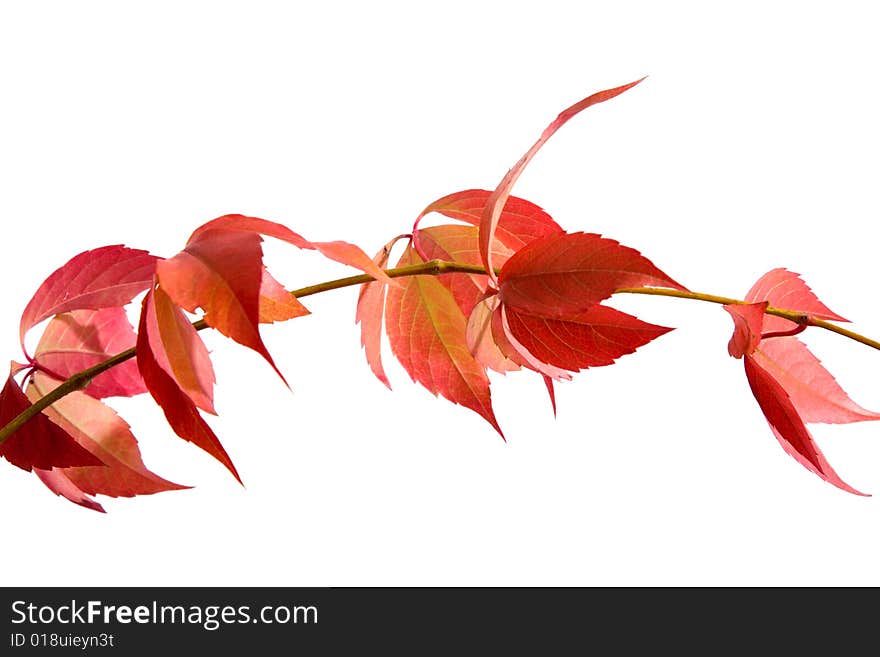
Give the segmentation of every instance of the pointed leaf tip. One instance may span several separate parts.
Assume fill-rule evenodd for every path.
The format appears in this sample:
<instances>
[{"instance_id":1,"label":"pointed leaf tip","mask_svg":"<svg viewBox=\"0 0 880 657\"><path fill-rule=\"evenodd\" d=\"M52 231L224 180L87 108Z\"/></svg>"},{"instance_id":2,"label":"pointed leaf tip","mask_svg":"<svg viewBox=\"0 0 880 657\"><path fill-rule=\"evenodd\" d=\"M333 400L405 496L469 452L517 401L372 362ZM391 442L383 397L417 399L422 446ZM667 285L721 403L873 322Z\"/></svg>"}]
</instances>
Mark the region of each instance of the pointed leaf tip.
<instances>
[{"instance_id":1,"label":"pointed leaf tip","mask_svg":"<svg viewBox=\"0 0 880 657\"><path fill-rule=\"evenodd\" d=\"M868 496L852 487L841 479L828 462L803 422L789 396L776 379L765 370L752 357L745 357L744 362L746 375L752 392L772 430L785 451L803 466L824 480L843 490L857 495Z\"/></svg>"},{"instance_id":2,"label":"pointed leaf tip","mask_svg":"<svg viewBox=\"0 0 880 657\"><path fill-rule=\"evenodd\" d=\"M514 166L508 171L487 201L480 220L480 251L483 264L490 273L490 279L495 283L494 265L491 250L501 213L516 182L525 168L541 148L559 128L576 115L590 106L612 99L635 86L645 79L644 77L633 82L610 89L595 93L565 109L545 129L539 138Z\"/></svg>"}]
</instances>

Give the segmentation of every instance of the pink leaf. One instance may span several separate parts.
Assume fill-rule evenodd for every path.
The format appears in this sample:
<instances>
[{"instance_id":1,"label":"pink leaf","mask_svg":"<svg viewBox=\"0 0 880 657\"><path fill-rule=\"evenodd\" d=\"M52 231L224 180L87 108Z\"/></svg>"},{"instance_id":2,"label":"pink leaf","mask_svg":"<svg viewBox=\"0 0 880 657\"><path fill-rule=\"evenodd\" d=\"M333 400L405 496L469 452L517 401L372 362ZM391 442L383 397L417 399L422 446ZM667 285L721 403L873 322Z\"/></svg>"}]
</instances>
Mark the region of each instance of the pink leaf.
<instances>
[{"instance_id":1,"label":"pink leaf","mask_svg":"<svg viewBox=\"0 0 880 657\"><path fill-rule=\"evenodd\" d=\"M124 309L118 306L96 310L76 310L58 315L49 322L35 350L34 361L38 370L46 370L56 378L64 379L104 361L135 346L136 336ZM83 391L98 399L111 396L133 396L147 391L135 362L132 358L98 375Z\"/></svg>"},{"instance_id":2,"label":"pink leaf","mask_svg":"<svg viewBox=\"0 0 880 657\"><path fill-rule=\"evenodd\" d=\"M101 513L105 513L104 507L75 485L65 473L65 469L42 470L35 467L34 472L39 479L54 493L65 498L73 503Z\"/></svg>"},{"instance_id":3,"label":"pink leaf","mask_svg":"<svg viewBox=\"0 0 880 657\"><path fill-rule=\"evenodd\" d=\"M859 495L864 495L847 484L840 478L827 461L804 424L787 393L776 379L766 371L752 357L745 357L744 362L746 375L755 398L783 449L803 466L823 479L845 491Z\"/></svg>"},{"instance_id":4,"label":"pink leaf","mask_svg":"<svg viewBox=\"0 0 880 657\"><path fill-rule=\"evenodd\" d=\"M728 351L731 356L738 359L753 354L761 340L764 319L768 301L758 303L744 304L729 304L722 307L732 316L735 328L728 345Z\"/></svg>"},{"instance_id":5,"label":"pink leaf","mask_svg":"<svg viewBox=\"0 0 880 657\"><path fill-rule=\"evenodd\" d=\"M781 385L804 422L831 423L839 424L880 419L880 414L863 408L854 402L841 387L832 375L799 339L792 337L764 339L753 354L754 361Z\"/></svg>"},{"instance_id":6,"label":"pink leaf","mask_svg":"<svg viewBox=\"0 0 880 657\"><path fill-rule=\"evenodd\" d=\"M85 502L74 492L75 499L71 499L69 484L82 493L89 495L100 494L112 497L130 497L187 488L163 479L147 469L143 463L137 444L128 424L107 405L81 392L73 392L46 409L47 415L74 438L78 443L103 461L104 465L52 469L51 475L44 471L37 471L38 476L54 491L79 504ZM28 395L34 402L55 389L60 383L41 373L35 373L28 388Z\"/></svg>"},{"instance_id":7,"label":"pink leaf","mask_svg":"<svg viewBox=\"0 0 880 657\"><path fill-rule=\"evenodd\" d=\"M799 312L811 318L846 322L849 321L833 312L819 300L806 283L797 274L782 268L777 268L765 274L754 284L745 297L745 301L767 301L776 308ZM781 317L767 316L764 322L763 332L780 332L794 329L798 325Z\"/></svg>"},{"instance_id":8,"label":"pink leaf","mask_svg":"<svg viewBox=\"0 0 880 657\"><path fill-rule=\"evenodd\" d=\"M468 348L477 361L485 367L503 374L520 369L520 365L509 358L494 340L492 329L492 321L493 315L500 304L497 295L490 295L475 305L469 317L466 332Z\"/></svg>"},{"instance_id":9,"label":"pink leaf","mask_svg":"<svg viewBox=\"0 0 880 657\"><path fill-rule=\"evenodd\" d=\"M79 254L49 276L39 288L23 312L20 323L20 337L23 346L25 333L32 327L41 321L56 314L79 309L97 309L125 305L152 283L157 258L144 251L131 249L121 245L114 245L96 249Z\"/></svg>"}]
</instances>

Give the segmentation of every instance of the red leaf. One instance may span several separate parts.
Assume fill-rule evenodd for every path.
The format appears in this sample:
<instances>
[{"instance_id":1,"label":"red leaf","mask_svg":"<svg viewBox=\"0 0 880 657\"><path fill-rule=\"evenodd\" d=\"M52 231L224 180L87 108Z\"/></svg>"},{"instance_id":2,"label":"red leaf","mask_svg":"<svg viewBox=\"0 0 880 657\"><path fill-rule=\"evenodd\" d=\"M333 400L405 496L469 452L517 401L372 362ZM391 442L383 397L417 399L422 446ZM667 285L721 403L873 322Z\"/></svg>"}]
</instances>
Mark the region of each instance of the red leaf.
<instances>
[{"instance_id":1,"label":"red leaf","mask_svg":"<svg viewBox=\"0 0 880 657\"><path fill-rule=\"evenodd\" d=\"M783 449L802 465L826 481L848 492L860 495L864 495L847 484L840 478L827 461L804 424L787 393L776 379L766 371L751 357L745 357L744 361L746 374L749 384L760 407Z\"/></svg>"},{"instance_id":2,"label":"red leaf","mask_svg":"<svg viewBox=\"0 0 880 657\"><path fill-rule=\"evenodd\" d=\"M190 321L179 307L175 305L160 286L149 292L143 304L144 321L146 328L146 337L152 354L158 364L174 381L196 406L209 413L216 414L213 405L213 386L215 379L213 368L207 348Z\"/></svg>"},{"instance_id":3,"label":"red leaf","mask_svg":"<svg viewBox=\"0 0 880 657\"><path fill-rule=\"evenodd\" d=\"M48 277L39 288L23 312L20 324L20 337L23 346L25 333L33 326L52 315L79 309L97 309L125 305L152 283L157 257L144 251L131 249L121 245L112 245L84 252L76 256Z\"/></svg>"},{"instance_id":4,"label":"red leaf","mask_svg":"<svg viewBox=\"0 0 880 657\"><path fill-rule=\"evenodd\" d=\"M76 486L67 476L64 469L42 470L35 468L34 472L41 481L55 494L63 497L76 504L101 513L105 513L104 508L92 498Z\"/></svg>"},{"instance_id":5,"label":"red leaf","mask_svg":"<svg viewBox=\"0 0 880 657\"><path fill-rule=\"evenodd\" d=\"M433 393L477 412L501 433L492 408L488 377L484 369L471 355L466 338L466 318L449 289L432 276L413 276L406 279L403 285L388 288L386 306L386 331L393 352L411 378ZM398 267L417 263L421 260L410 245L402 255Z\"/></svg>"},{"instance_id":6,"label":"red leaf","mask_svg":"<svg viewBox=\"0 0 880 657\"><path fill-rule=\"evenodd\" d=\"M386 282L379 280L361 285L356 309L355 324L360 323L361 329L361 344L364 349L366 358L372 372L385 386L391 389L390 383L384 370L381 357L381 347L382 327L385 304L386 288ZM400 238L397 237L387 243L373 258L374 263L381 268L386 269L392 248Z\"/></svg>"},{"instance_id":7,"label":"red leaf","mask_svg":"<svg viewBox=\"0 0 880 657\"><path fill-rule=\"evenodd\" d=\"M47 416L71 435L78 443L103 461L103 466L55 468L50 471L37 470L38 475L50 489L78 504L102 510L84 495L102 494L112 497L130 497L187 488L163 479L147 469L142 461L135 437L131 433L129 425L108 406L81 392L73 392L46 409ZM28 388L28 395L33 402L49 393L60 384L42 373L35 373Z\"/></svg>"},{"instance_id":8,"label":"red leaf","mask_svg":"<svg viewBox=\"0 0 880 657\"><path fill-rule=\"evenodd\" d=\"M254 232L225 230L200 230L196 231L184 250L172 258L158 263L157 271L160 286L176 304L191 312L200 307L205 311L204 321L228 337L262 355L282 377L259 334L260 306L260 293L263 276L261 238Z\"/></svg>"},{"instance_id":9,"label":"red leaf","mask_svg":"<svg viewBox=\"0 0 880 657\"><path fill-rule=\"evenodd\" d=\"M38 369L46 370L56 378L65 379L77 373L102 362L115 355L135 346L136 336L123 307L113 307L97 310L76 310L58 315L49 322L35 350L34 361ZM133 359L124 362L98 375L83 391L98 399L111 396L134 396L147 390Z\"/></svg>"},{"instance_id":10,"label":"red leaf","mask_svg":"<svg viewBox=\"0 0 880 657\"><path fill-rule=\"evenodd\" d=\"M768 301L758 303L728 305L724 306L734 319L735 329L728 348L731 355L737 358L744 356L750 357L782 386L803 421L839 424L880 419L880 414L866 409L853 402L831 374L800 340L794 337L773 337L762 339L767 323L774 317L764 314Z\"/></svg>"},{"instance_id":11,"label":"red leaf","mask_svg":"<svg viewBox=\"0 0 880 657\"><path fill-rule=\"evenodd\" d=\"M760 343L765 313L768 303L764 301L759 303L743 304L730 304L722 306L731 316L734 322L734 332L728 344L728 351L731 356L738 359L753 354Z\"/></svg>"},{"instance_id":12,"label":"red leaf","mask_svg":"<svg viewBox=\"0 0 880 657\"><path fill-rule=\"evenodd\" d=\"M151 350L147 323L148 311L147 306L152 303L152 291L145 296L138 333L137 350L137 361L139 369L150 393L162 409L169 424L176 434L183 439L193 443L217 459L241 482L240 478L228 455L219 440L199 413L197 408L190 398L160 366Z\"/></svg>"},{"instance_id":13,"label":"red leaf","mask_svg":"<svg viewBox=\"0 0 880 657\"><path fill-rule=\"evenodd\" d=\"M284 321L310 314L309 310L293 295L271 276L267 269L263 268L259 298L259 323L272 323L278 321Z\"/></svg>"},{"instance_id":14,"label":"red leaf","mask_svg":"<svg viewBox=\"0 0 880 657\"><path fill-rule=\"evenodd\" d=\"M792 403L804 422L829 423L839 424L880 419L880 413L867 410L853 402L831 374L799 339L792 337L763 339L753 355L754 361L778 382L790 397Z\"/></svg>"},{"instance_id":15,"label":"red leaf","mask_svg":"<svg viewBox=\"0 0 880 657\"><path fill-rule=\"evenodd\" d=\"M578 113L591 106L613 98L631 88L643 80L643 78L628 84L596 93L576 103L560 113L554 121L550 123L536 142L507 173L487 201L481 217L480 226L480 251L483 262L490 274L491 280L495 280L490 246L493 242L502 211L505 206L514 185L525 168L539 150L561 126Z\"/></svg>"},{"instance_id":16,"label":"red leaf","mask_svg":"<svg viewBox=\"0 0 880 657\"><path fill-rule=\"evenodd\" d=\"M317 250L325 256L333 260L359 269L379 280L391 281L386 274L357 246L344 241L312 242L281 224L263 219L236 214L222 216L206 223L194 231L187 244L190 244L201 239L203 233L215 230L248 232L278 239L289 243L303 249Z\"/></svg>"},{"instance_id":17,"label":"red leaf","mask_svg":"<svg viewBox=\"0 0 880 657\"><path fill-rule=\"evenodd\" d=\"M496 239L508 249L516 251L535 239L564 230L542 208L528 201L511 195L507 200L499 217L495 235ZM427 206L418 217L413 228L413 241L418 242L420 233L418 225L423 217L433 212L466 222L478 227L484 210L493 192L479 189L469 189L446 196ZM478 257L474 264L483 264L479 254L479 240L476 246ZM493 254L493 264L499 267L503 262L496 259ZM415 249L420 252L420 245Z\"/></svg>"},{"instance_id":18,"label":"red leaf","mask_svg":"<svg viewBox=\"0 0 880 657\"><path fill-rule=\"evenodd\" d=\"M500 298L505 305L527 313L560 318L579 313L608 297L620 288L650 286L685 289L670 278L636 250L620 245L617 241L596 235L577 232L553 234L530 243L515 253L503 266L498 278Z\"/></svg>"},{"instance_id":19,"label":"red leaf","mask_svg":"<svg viewBox=\"0 0 880 657\"><path fill-rule=\"evenodd\" d=\"M541 316L522 312L509 306L505 308L506 317L510 331L519 343L531 354L542 362L570 371L613 364L617 358L634 352L637 348L666 333L672 329L646 323L632 316L612 308L600 305L595 305L578 314L567 316L563 319Z\"/></svg>"},{"instance_id":20,"label":"red leaf","mask_svg":"<svg viewBox=\"0 0 880 657\"><path fill-rule=\"evenodd\" d=\"M833 312L819 300L806 283L797 274L782 268L777 268L763 275L753 286L745 297L745 301L768 301L770 305L778 308L802 313L812 318L846 322L849 321ZM781 317L769 316L764 319L763 332L780 332L794 329L798 325Z\"/></svg>"},{"instance_id":21,"label":"red leaf","mask_svg":"<svg viewBox=\"0 0 880 657\"><path fill-rule=\"evenodd\" d=\"M81 446L63 429L55 424L42 413L38 413L0 445L0 455L7 459L10 463L28 471L34 468L47 469L54 467L86 466L99 466L103 465L100 459ZM0 395L0 426L5 426L32 404L10 375Z\"/></svg>"}]
</instances>

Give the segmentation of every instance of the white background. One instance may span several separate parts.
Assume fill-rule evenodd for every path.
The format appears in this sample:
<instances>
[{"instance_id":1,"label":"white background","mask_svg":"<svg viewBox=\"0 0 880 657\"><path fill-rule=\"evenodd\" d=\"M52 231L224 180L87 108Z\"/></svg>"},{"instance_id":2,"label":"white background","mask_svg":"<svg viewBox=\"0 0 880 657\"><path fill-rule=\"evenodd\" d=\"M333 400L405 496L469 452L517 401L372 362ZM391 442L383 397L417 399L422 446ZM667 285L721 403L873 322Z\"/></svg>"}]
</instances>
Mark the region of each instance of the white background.
<instances>
[{"instance_id":1,"label":"white background","mask_svg":"<svg viewBox=\"0 0 880 657\"><path fill-rule=\"evenodd\" d=\"M695 290L740 297L767 270L780 265L801 273L821 298L861 331L880 338L876 252L880 43L871 3L711 3L520 3L250 2L8 2L0 9L0 206L3 241L0 338L6 359L16 358L19 314L43 278L80 250L119 242L170 257L198 225L223 213L241 212L285 223L311 240L351 240L371 252L408 227L425 204L457 189L494 186L561 108L595 91L650 75L642 85L567 124L536 158L514 191L544 207L567 229L599 232L639 249L669 274ZM159 474L196 488L130 500L99 498L110 513L95 514L54 496L30 474L0 462L5 585L879 585L880 499L846 495L802 468L779 447L751 397L740 364L725 353L732 321L716 306L672 299L621 298L618 307L678 329L609 368L590 370L558 389L559 415L554 421L539 377L522 372L496 381L492 390L506 445L480 417L417 388L387 354L392 393L371 377L353 320L356 292L352 288L306 300L314 315L265 330L265 340L292 386L291 393L259 357L214 335L207 337L216 359L218 417L210 419L247 484L243 488L213 459L173 436L148 398L114 402L140 439L145 462ZM880 425L813 426L828 460L853 487L880 495ZM816 329L805 338L858 403L880 410L879 353ZM266 257L277 277L291 288L354 272L273 242Z\"/></svg>"}]
</instances>

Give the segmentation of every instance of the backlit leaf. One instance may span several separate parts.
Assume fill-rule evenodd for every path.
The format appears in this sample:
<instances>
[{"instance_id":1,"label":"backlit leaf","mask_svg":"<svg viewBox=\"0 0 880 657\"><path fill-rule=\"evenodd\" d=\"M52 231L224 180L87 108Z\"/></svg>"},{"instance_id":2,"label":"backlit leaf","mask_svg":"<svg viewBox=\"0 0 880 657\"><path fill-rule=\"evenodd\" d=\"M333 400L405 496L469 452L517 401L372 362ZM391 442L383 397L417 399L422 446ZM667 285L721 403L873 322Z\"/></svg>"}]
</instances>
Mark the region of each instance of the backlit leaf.
<instances>
[{"instance_id":1,"label":"backlit leaf","mask_svg":"<svg viewBox=\"0 0 880 657\"><path fill-rule=\"evenodd\" d=\"M160 286L148 293L143 306L144 321L146 328L146 337L152 354L158 364L174 381L196 406L209 413L216 414L213 404L213 388L215 377L208 350L190 321L180 308L174 304Z\"/></svg>"},{"instance_id":2,"label":"backlit leaf","mask_svg":"<svg viewBox=\"0 0 880 657\"><path fill-rule=\"evenodd\" d=\"M381 357L381 341L386 292L386 283L382 280L378 280L361 285L356 310L355 323L361 326L361 342L369 367L376 377L387 387L391 389L390 383L384 370ZM399 237L387 242L380 251L374 256L373 260L376 265L383 269L387 267L391 251Z\"/></svg>"},{"instance_id":3,"label":"backlit leaf","mask_svg":"<svg viewBox=\"0 0 880 657\"><path fill-rule=\"evenodd\" d=\"M152 283L157 258L144 251L131 249L121 245L112 245L80 253L50 275L39 288L23 312L20 323L20 338L23 345L25 332L38 323L56 314L79 309L97 309L125 305Z\"/></svg>"},{"instance_id":4,"label":"backlit leaf","mask_svg":"<svg viewBox=\"0 0 880 657\"><path fill-rule=\"evenodd\" d=\"M746 375L753 393L773 432L786 452L802 465L826 481L848 492L860 495L864 495L844 482L829 464L812 437L795 408L789 396L777 380L750 357L745 357L744 362Z\"/></svg>"},{"instance_id":5,"label":"backlit leaf","mask_svg":"<svg viewBox=\"0 0 880 657\"><path fill-rule=\"evenodd\" d=\"M514 166L510 169L490 196L485 205L480 222L480 251L483 262L490 274L490 278L495 281L493 270L494 264L491 254L491 247L503 209L511 193L513 187L525 168L540 149L561 126L584 109L615 97L633 87L645 78L611 89L598 92L576 103L564 110L545 129L539 138Z\"/></svg>"},{"instance_id":6,"label":"backlit leaf","mask_svg":"<svg viewBox=\"0 0 880 657\"><path fill-rule=\"evenodd\" d=\"M106 360L135 346L136 336L123 307L112 307L95 310L75 310L58 315L49 322L35 350L34 359L38 369L44 369L57 378L64 379ZM134 359L130 359L96 376L83 391L97 399L113 396L133 396L147 391Z\"/></svg>"},{"instance_id":7,"label":"backlit leaf","mask_svg":"<svg viewBox=\"0 0 880 657\"><path fill-rule=\"evenodd\" d=\"M260 307L260 294L263 276L261 237L254 232L213 229L196 231L184 250L172 258L158 263L157 271L160 286L176 304L194 313L199 307L203 309L205 322L228 337L262 355L281 376L259 333Z\"/></svg>"},{"instance_id":8,"label":"backlit leaf","mask_svg":"<svg viewBox=\"0 0 880 657\"><path fill-rule=\"evenodd\" d=\"M93 508L81 495L101 494L112 497L130 497L187 488L168 481L152 473L144 465L135 439L128 424L107 405L81 392L73 392L46 409L46 414L81 445L101 460L105 465L51 469L51 475L37 472L50 489L78 504ZM31 401L36 401L57 387L60 383L41 373L35 373L26 392ZM74 487L79 493L72 491L65 481Z\"/></svg>"},{"instance_id":9,"label":"backlit leaf","mask_svg":"<svg viewBox=\"0 0 880 657\"><path fill-rule=\"evenodd\" d=\"M509 249L515 251L531 241L563 230L543 209L527 200L514 196L509 196L499 217L495 233L496 240ZM417 219L413 228L414 241L418 240L420 232L418 226L422 218L433 212L471 224L479 228L483 212L492 194L489 190L471 189L451 194L437 200L425 208ZM474 265L483 262L479 257L479 242L477 238L476 249L478 257ZM499 266L504 263L493 256L493 266Z\"/></svg>"},{"instance_id":10,"label":"backlit leaf","mask_svg":"<svg viewBox=\"0 0 880 657\"><path fill-rule=\"evenodd\" d=\"M518 251L504 264L498 277L499 295L505 306L536 315L561 318L583 312L621 288L650 286L685 289L661 271L636 250L621 245L616 241L596 234L574 233L558 233L533 241Z\"/></svg>"},{"instance_id":11,"label":"backlit leaf","mask_svg":"<svg viewBox=\"0 0 880 657\"><path fill-rule=\"evenodd\" d=\"M400 286L388 288L386 304L386 330L393 353L412 378L433 393L477 412L501 433L492 408L488 377L484 369L471 354L466 341L466 318L449 289L432 276L413 276L405 279ZM405 266L417 263L420 259L411 246L404 251L398 266Z\"/></svg>"},{"instance_id":12,"label":"backlit leaf","mask_svg":"<svg viewBox=\"0 0 880 657\"><path fill-rule=\"evenodd\" d=\"M792 337L763 339L753 356L755 363L771 375L784 389L804 422L829 423L839 424L880 419L880 414L863 408L851 399L817 357L799 339Z\"/></svg>"},{"instance_id":13,"label":"backlit leaf","mask_svg":"<svg viewBox=\"0 0 880 657\"><path fill-rule=\"evenodd\" d=\"M196 406L187 394L183 392L171 376L160 366L152 352L148 332L148 307L152 302L153 290L145 296L138 332L137 349L137 361L139 369L151 395L162 409L173 431L180 437L195 444L218 460L241 482L238 474L227 453L210 427L201 416Z\"/></svg>"},{"instance_id":14,"label":"backlit leaf","mask_svg":"<svg viewBox=\"0 0 880 657\"><path fill-rule=\"evenodd\" d=\"M310 311L294 296L279 283L267 270L263 267L259 299L259 323L271 323L308 315Z\"/></svg>"},{"instance_id":15,"label":"backlit leaf","mask_svg":"<svg viewBox=\"0 0 880 657\"><path fill-rule=\"evenodd\" d=\"M849 321L832 311L820 301L799 275L782 268L777 268L763 275L753 286L745 296L745 300L750 302L765 301L777 308L799 312L812 318L844 322ZM769 315L764 321L763 332L787 331L795 328L796 324L784 318Z\"/></svg>"},{"instance_id":16,"label":"backlit leaf","mask_svg":"<svg viewBox=\"0 0 880 657\"><path fill-rule=\"evenodd\" d=\"M357 268L380 280L391 281L384 273L361 248L345 241L311 242L282 224L259 218L236 214L232 214L219 217L204 224L193 232L188 242L190 244L201 239L205 232L216 230L246 232L272 237L286 242L303 249L317 250L329 259Z\"/></svg>"},{"instance_id":17,"label":"backlit leaf","mask_svg":"<svg viewBox=\"0 0 880 657\"><path fill-rule=\"evenodd\" d=\"M630 353L654 339L666 333L671 329L647 323L615 309L600 305L595 305L580 313L569 315L562 319L526 313L511 307L505 308L508 325L512 334L527 351L541 361L559 368L571 371L613 364L617 358Z\"/></svg>"},{"instance_id":18,"label":"backlit leaf","mask_svg":"<svg viewBox=\"0 0 880 657\"><path fill-rule=\"evenodd\" d=\"M102 460L77 443L76 440L42 413L38 413L11 435L0 446L0 455L13 464L30 472L33 468L48 469L55 467L88 466L103 466ZM10 375L0 394L0 427L5 426L32 404Z\"/></svg>"}]
</instances>

